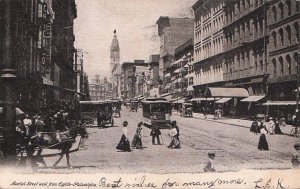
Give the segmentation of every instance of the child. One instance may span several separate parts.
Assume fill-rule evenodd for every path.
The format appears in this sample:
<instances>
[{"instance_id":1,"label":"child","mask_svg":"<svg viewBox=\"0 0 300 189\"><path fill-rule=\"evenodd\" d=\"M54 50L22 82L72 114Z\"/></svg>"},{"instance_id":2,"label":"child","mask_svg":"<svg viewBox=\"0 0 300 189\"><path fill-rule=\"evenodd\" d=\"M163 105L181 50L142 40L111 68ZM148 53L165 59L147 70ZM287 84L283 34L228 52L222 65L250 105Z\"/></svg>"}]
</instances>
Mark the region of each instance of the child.
<instances>
[{"instance_id":1,"label":"child","mask_svg":"<svg viewBox=\"0 0 300 189\"><path fill-rule=\"evenodd\" d=\"M215 167L214 169L213 161L215 157L215 153L208 153L208 156L209 160L204 168L204 172L215 172Z\"/></svg>"}]
</instances>

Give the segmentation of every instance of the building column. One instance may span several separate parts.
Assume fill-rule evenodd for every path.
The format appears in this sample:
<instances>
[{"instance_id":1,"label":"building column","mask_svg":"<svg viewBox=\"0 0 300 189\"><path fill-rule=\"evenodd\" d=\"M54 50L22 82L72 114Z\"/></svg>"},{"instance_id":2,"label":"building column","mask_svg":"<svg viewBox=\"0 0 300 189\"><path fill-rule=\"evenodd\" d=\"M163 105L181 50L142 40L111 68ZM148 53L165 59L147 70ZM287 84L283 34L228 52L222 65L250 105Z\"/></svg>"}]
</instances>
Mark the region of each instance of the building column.
<instances>
[{"instance_id":1,"label":"building column","mask_svg":"<svg viewBox=\"0 0 300 189\"><path fill-rule=\"evenodd\" d=\"M15 141L15 130L16 112L15 89L15 84L16 78L12 56L12 47L13 43L12 36L12 30L11 28L13 24L12 17L12 9L11 4L13 0L4 0L4 30L3 57L3 61L4 69L1 70L1 79L3 94L2 98L4 110L4 117L5 121L4 132L4 142L5 150L3 148L4 154L7 158L8 162L9 163L14 160L13 156L15 155L15 150L16 146Z\"/></svg>"}]
</instances>

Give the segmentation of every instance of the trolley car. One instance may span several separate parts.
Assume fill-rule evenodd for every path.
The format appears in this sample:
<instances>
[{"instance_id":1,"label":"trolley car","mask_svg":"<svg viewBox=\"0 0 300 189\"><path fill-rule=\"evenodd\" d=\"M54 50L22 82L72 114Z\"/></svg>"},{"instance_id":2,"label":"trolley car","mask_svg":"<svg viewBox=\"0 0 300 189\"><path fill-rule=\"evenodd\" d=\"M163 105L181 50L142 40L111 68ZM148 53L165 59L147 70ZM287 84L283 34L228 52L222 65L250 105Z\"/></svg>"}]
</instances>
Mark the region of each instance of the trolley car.
<instances>
[{"instance_id":1,"label":"trolley car","mask_svg":"<svg viewBox=\"0 0 300 189\"><path fill-rule=\"evenodd\" d=\"M143 114L143 120L145 125L147 125L151 126L155 124L156 125L160 128L168 128L170 123L171 123L172 107L170 102L166 101L166 99L162 98L149 98L151 99L146 99L146 100L142 102Z\"/></svg>"}]
</instances>

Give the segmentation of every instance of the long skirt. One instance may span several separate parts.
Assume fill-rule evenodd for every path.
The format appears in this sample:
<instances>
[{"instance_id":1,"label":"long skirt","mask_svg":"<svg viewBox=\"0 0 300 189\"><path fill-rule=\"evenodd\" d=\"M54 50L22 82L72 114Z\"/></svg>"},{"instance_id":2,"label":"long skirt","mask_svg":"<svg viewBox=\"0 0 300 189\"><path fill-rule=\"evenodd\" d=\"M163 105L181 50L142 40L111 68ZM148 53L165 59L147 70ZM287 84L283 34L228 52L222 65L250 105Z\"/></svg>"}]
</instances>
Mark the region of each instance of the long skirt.
<instances>
[{"instance_id":1,"label":"long skirt","mask_svg":"<svg viewBox=\"0 0 300 189\"><path fill-rule=\"evenodd\" d=\"M283 134L280 128L280 125L279 124L275 124L275 129L274 130L275 134Z\"/></svg>"},{"instance_id":2,"label":"long skirt","mask_svg":"<svg viewBox=\"0 0 300 189\"><path fill-rule=\"evenodd\" d=\"M266 139L266 138L265 134L261 134L260 139L259 137L258 149L261 150L269 150L268 143Z\"/></svg>"},{"instance_id":3,"label":"long skirt","mask_svg":"<svg viewBox=\"0 0 300 189\"><path fill-rule=\"evenodd\" d=\"M130 146L134 147L139 148L137 149L142 148L142 142L141 138L137 135L135 135L132 141L132 145Z\"/></svg>"},{"instance_id":4,"label":"long skirt","mask_svg":"<svg viewBox=\"0 0 300 189\"><path fill-rule=\"evenodd\" d=\"M130 144L128 140L125 136L124 134L123 134L119 143L117 147L115 148L122 151L126 151L130 152L131 151L130 146Z\"/></svg>"}]
</instances>

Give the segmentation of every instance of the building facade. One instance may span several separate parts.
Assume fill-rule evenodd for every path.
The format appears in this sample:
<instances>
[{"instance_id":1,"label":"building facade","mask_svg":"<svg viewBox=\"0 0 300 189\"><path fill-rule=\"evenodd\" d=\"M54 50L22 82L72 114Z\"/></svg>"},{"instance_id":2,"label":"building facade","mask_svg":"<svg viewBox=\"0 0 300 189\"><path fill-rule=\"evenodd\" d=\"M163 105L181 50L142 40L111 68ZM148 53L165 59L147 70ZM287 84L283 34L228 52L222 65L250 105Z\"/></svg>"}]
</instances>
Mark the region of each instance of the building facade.
<instances>
[{"instance_id":1,"label":"building facade","mask_svg":"<svg viewBox=\"0 0 300 189\"><path fill-rule=\"evenodd\" d=\"M170 65L174 58L174 51L177 47L185 42L191 38L192 38L193 34L193 19L191 18L179 18L165 17L161 17L157 20L156 24L158 25L158 34L160 38L160 50L159 73L160 77L163 81L163 87L165 87L166 83L166 81L164 75L168 73L164 73L170 66Z\"/></svg>"},{"instance_id":2,"label":"building facade","mask_svg":"<svg viewBox=\"0 0 300 189\"><path fill-rule=\"evenodd\" d=\"M159 85L163 83L162 82L160 79L159 74L159 62L160 56L158 55L150 55L148 64L149 66L149 76L146 82L147 82L147 96L150 96L150 91L154 89L159 89Z\"/></svg>"},{"instance_id":3,"label":"building facade","mask_svg":"<svg viewBox=\"0 0 300 189\"><path fill-rule=\"evenodd\" d=\"M194 27L194 62L192 70L194 70L193 84L194 90L195 95L199 97L205 95L207 86L222 86L221 82L223 81L223 71L222 67L223 63L223 51L224 35L223 31L225 15L224 17L224 0L209 1L207 0L198 0L192 7L195 16Z\"/></svg>"},{"instance_id":4,"label":"building facade","mask_svg":"<svg viewBox=\"0 0 300 189\"><path fill-rule=\"evenodd\" d=\"M124 62L121 67L121 88L122 98L125 99L130 99L138 96L143 94L139 93L141 90L145 90L147 87L145 86L146 82L145 77L146 77L146 73L148 69L148 64L143 60L134 60L134 62Z\"/></svg>"},{"instance_id":5,"label":"building facade","mask_svg":"<svg viewBox=\"0 0 300 189\"><path fill-rule=\"evenodd\" d=\"M107 77L105 77L102 79L101 80L100 75L95 75L95 78L92 80L90 85L89 86L89 91L90 99L93 101L102 101L110 99L113 97L112 91L112 87L110 82L108 81Z\"/></svg>"}]
</instances>

